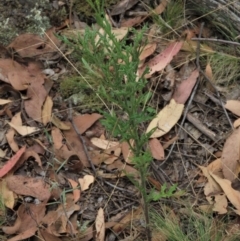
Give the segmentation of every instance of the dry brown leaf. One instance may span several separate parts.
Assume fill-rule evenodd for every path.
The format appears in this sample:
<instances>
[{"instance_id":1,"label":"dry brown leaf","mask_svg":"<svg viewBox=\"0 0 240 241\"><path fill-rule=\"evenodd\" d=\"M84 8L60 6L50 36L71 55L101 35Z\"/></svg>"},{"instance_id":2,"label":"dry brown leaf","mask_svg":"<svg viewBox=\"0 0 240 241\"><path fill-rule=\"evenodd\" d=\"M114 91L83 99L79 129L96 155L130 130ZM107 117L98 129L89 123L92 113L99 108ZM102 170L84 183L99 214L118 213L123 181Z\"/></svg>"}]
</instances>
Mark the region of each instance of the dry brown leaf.
<instances>
[{"instance_id":1,"label":"dry brown leaf","mask_svg":"<svg viewBox=\"0 0 240 241\"><path fill-rule=\"evenodd\" d=\"M25 57L31 57L44 56L49 58L56 53L56 49L55 45L59 47L60 45L60 40L54 35L55 31L55 28L51 28L46 31L45 36L41 37L40 35L27 33L26 34L22 34L15 38L8 47L9 48L13 48L20 56Z\"/></svg>"},{"instance_id":2,"label":"dry brown leaf","mask_svg":"<svg viewBox=\"0 0 240 241\"><path fill-rule=\"evenodd\" d=\"M16 131L12 128L11 128L7 131L6 136L6 140L7 138L8 143L13 151L16 152L19 150L18 144L16 142L14 138L14 137L16 133ZM12 117L11 122L13 124L20 126L22 126L21 112L20 114L20 112L16 114Z\"/></svg>"},{"instance_id":3,"label":"dry brown leaf","mask_svg":"<svg viewBox=\"0 0 240 241\"><path fill-rule=\"evenodd\" d=\"M79 178L78 180L80 184L81 188L81 191L84 191L88 189L91 183L92 184L94 181L94 177L90 175L86 175L82 178Z\"/></svg>"},{"instance_id":4,"label":"dry brown leaf","mask_svg":"<svg viewBox=\"0 0 240 241\"><path fill-rule=\"evenodd\" d=\"M145 17L139 16L133 18L123 19L121 22L121 27L129 27L129 28L139 24L145 19Z\"/></svg>"},{"instance_id":5,"label":"dry brown leaf","mask_svg":"<svg viewBox=\"0 0 240 241\"><path fill-rule=\"evenodd\" d=\"M144 47L141 51L141 55L140 53L139 60L141 61L145 59L152 54L153 54L156 49L157 45L156 42L154 42L149 44L148 44L145 46Z\"/></svg>"},{"instance_id":6,"label":"dry brown leaf","mask_svg":"<svg viewBox=\"0 0 240 241\"><path fill-rule=\"evenodd\" d=\"M36 234L37 227L34 227L30 228L13 237L8 239L8 241L14 241L25 240L33 236L34 236L35 232Z\"/></svg>"},{"instance_id":7,"label":"dry brown leaf","mask_svg":"<svg viewBox=\"0 0 240 241\"><path fill-rule=\"evenodd\" d=\"M157 160L163 160L164 158L164 151L163 147L158 139L154 138L153 138L149 140L149 145L152 156L154 158Z\"/></svg>"},{"instance_id":8,"label":"dry brown leaf","mask_svg":"<svg viewBox=\"0 0 240 241\"><path fill-rule=\"evenodd\" d=\"M220 193L222 190L218 183L213 179L209 172L208 168L203 166L199 166L199 167L202 171L205 177L207 177L208 181L209 182L205 185L204 189L204 193L207 197L213 195L217 193Z\"/></svg>"},{"instance_id":9,"label":"dry brown leaf","mask_svg":"<svg viewBox=\"0 0 240 241\"><path fill-rule=\"evenodd\" d=\"M17 212L18 217L17 218L14 225L10 227L2 227L2 230L7 234L12 234L19 233L17 238L22 237L22 236L24 232L24 237L26 238L30 237L36 232L38 224L41 222L43 217L44 217L46 208L46 204L45 203L39 204L27 203L29 204L21 204ZM11 240L20 240L22 239L17 239L13 237ZM25 210L27 209L28 211Z\"/></svg>"},{"instance_id":10,"label":"dry brown leaf","mask_svg":"<svg viewBox=\"0 0 240 241\"><path fill-rule=\"evenodd\" d=\"M44 125L44 126L51 121L52 112L53 102L51 97L49 96L47 96L45 101L43 105L42 112L42 122Z\"/></svg>"},{"instance_id":11,"label":"dry brown leaf","mask_svg":"<svg viewBox=\"0 0 240 241\"><path fill-rule=\"evenodd\" d=\"M234 114L238 116L240 116L240 101L238 100L227 100L226 104L224 106L226 109L230 111Z\"/></svg>"},{"instance_id":12,"label":"dry brown leaf","mask_svg":"<svg viewBox=\"0 0 240 241\"><path fill-rule=\"evenodd\" d=\"M198 42L196 41L188 40L190 41L184 41L182 48L182 50L188 51L191 52L196 52L196 50L198 46ZM215 51L210 47L205 44L201 44L200 47L201 52L208 53L214 53Z\"/></svg>"},{"instance_id":13,"label":"dry brown leaf","mask_svg":"<svg viewBox=\"0 0 240 241\"><path fill-rule=\"evenodd\" d=\"M73 180L69 178L68 179L68 180L70 183L73 189L74 204L75 203L80 199L80 196L81 192L79 188L79 184Z\"/></svg>"},{"instance_id":14,"label":"dry brown leaf","mask_svg":"<svg viewBox=\"0 0 240 241\"><path fill-rule=\"evenodd\" d=\"M33 178L25 176L18 175L14 175L6 178L8 188L17 194L22 195L31 196L36 198L40 200L41 201L48 201L48 198L49 200L51 194L49 185L44 181L41 179L37 178Z\"/></svg>"},{"instance_id":15,"label":"dry brown leaf","mask_svg":"<svg viewBox=\"0 0 240 241\"><path fill-rule=\"evenodd\" d=\"M148 74L146 74L145 78L149 78L151 77L153 73L163 70L171 61L175 55L179 52L183 44L183 42L173 42L163 51L159 54L154 57L149 61L141 68L139 70L140 77L146 68L147 67L149 67L150 70Z\"/></svg>"},{"instance_id":16,"label":"dry brown leaf","mask_svg":"<svg viewBox=\"0 0 240 241\"><path fill-rule=\"evenodd\" d=\"M91 138L91 142L96 146L101 149L105 150L113 147L119 146L119 142L112 141L106 140L104 140L99 138L93 137L95 138Z\"/></svg>"},{"instance_id":17,"label":"dry brown leaf","mask_svg":"<svg viewBox=\"0 0 240 241\"><path fill-rule=\"evenodd\" d=\"M68 221L72 214L80 209L80 206L74 203L74 199L72 194L68 193L67 195L66 193L66 200L64 204L61 203L56 210L49 211L45 216L42 221L43 225L47 227L46 230L47 232L56 236L60 236L62 234L66 234L68 230ZM76 234L77 232L76 230L72 229L70 233L71 234ZM77 225L76 224L72 224L72 228L73 228Z\"/></svg>"},{"instance_id":18,"label":"dry brown leaf","mask_svg":"<svg viewBox=\"0 0 240 241\"><path fill-rule=\"evenodd\" d=\"M125 161L126 162L130 164L132 163L133 153L131 149L130 148L129 144L126 142L124 142L121 144L123 156ZM134 140L130 140L131 145L134 146Z\"/></svg>"},{"instance_id":19,"label":"dry brown leaf","mask_svg":"<svg viewBox=\"0 0 240 241\"><path fill-rule=\"evenodd\" d=\"M111 170L116 169L121 173L121 176L123 176L127 174L129 174L135 176L135 177L139 175L138 171L134 168L131 166L126 164L119 160L116 160L115 162L107 166L107 170ZM116 174L114 174L115 176L116 178ZM118 176L120 175L118 174L117 174Z\"/></svg>"},{"instance_id":20,"label":"dry brown leaf","mask_svg":"<svg viewBox=\"0 0 240 241\"><path fill-rule=\"evenodd\" d=\"M215 160L210 163L207 167L208 171L211 172L221 178L225 178L223 176L222 166L222 162L220 158L219 158Z\"/></svg>"},{"instance_id":21,"label":"dry brown leaf","mask_svg":"<svg viewBox=\"0 0 240 241\"><path fill-rule=\"evenodd\" d=\"M119 41L121 40L127 35L128 31L128 27L120 27L122 28L112 29L112 34L114 35L118 42Z\"/></svg>"},{"instance_id":22,"label":"dry brown leaf","mask_svg":"<svg viewBox=\"0 0 240 241\"><path fill-rule=\"evenodd\" d=\"M240 170L239 162L240 152L239 153L240 145L240 127L239 129L235 129L232 134L228 137L224 145L222 153L222 158L221 156L223 170L224 178L229 179L227 180L233 181L237 176Z\"/></svg>"},{"instance_id":23,"label":"dry brown leaf","mask_svg":"<svg viewBox=\"0 0 240 241\"><path fill-rule=\"evenodd\" d=\"M5 158L8 150L7 149L5 150L0 149L0 158ZM17 149L16 153L18 151Z\"/></svg>"},{"instance_id":24,"label":"dry brown leaf","mask_svg":"<svg viewBox=\"0 0 240 241\"><path fill-rule=\"evenodd\" d=\"M28 70L26 66L21 65L17 62L11 59L0 59L0 79L5 82L11 84L14 89L17 90L26 90L31 82L32 82L34 78L31 75Z\"/></svg>"},{"instance_id":25,"label":"dry brown leaf","mask_svg":"<svg viewBox=\"0 0 240 241\"><path fill-rule=\"evenodd\" d=\"M227 213L227 208L228 204L227 200L226 195L222 194L217 194L219 195L214 195L214 205L212 210L218 212L219 214L223 214Z\"/></svg>"},{"instance_id":26,"label":"dry brown leaf","mask_svg":"<svg viewBox=\"0 0 240 241\"><path fill-rule=\"evenodd\" d=\"M12 102L12 100L2 99L0 99L0 105L4 105Z\"/></svg>"},{"instance_id":27,"label":"dry brown leaf","mask_svg":"<svg viewBox=\"0 0 240 241\"><path fill-rule=\"evenodd\" d=\"M47 232L45 231L47 230L41 229L38 231L38 235L36 235L40 237L36 240L39 241L44 241L42 240L47 241L59 241L63 240ZM36 241L35 239L34 241Z\"/></svg>"},{"instance_id":28,"label":"dry brown leaf","mask_svg":"<svg viewBox=\"0 0 240 241\"><path fill-rule=\"evenodd\" d=\"M116 145L118 146L115 146L111 148L106 149L103 154L105 154L107 158L105 158L104 163L106 164L110 164L114 162L114 161L118 159L121 153L121 145Z\"/></svg>"},{"instance_id":29,"label":"dry brown leaf","mask_svg":"<svg viewBox=\"0 0 240 241\"><path fill-rule=\"evenodd\" d=\"M61 130L70 130L70 126L61 121L55 114L52 114L51 121L55 126Z\"/></svg>"},{"instance_id":30,"label":"dry brown leaf","mask_svg":"<svg viewBox=\"0 0 240 241\"><path fill-rule=\"evenodd\" d=\"M134 220L138 220L143 219L142 212L142 208L141 206L139 207L135 210L134 211L130 210L126 215L125 217L120 220L118 224L114 225L114 227L112 228L114 232L118 234L122 232L129 224L130 222L134 222Z\"/></svg>"},{"instance_id":31,"label":"dry brown leaf","mask_svg":"<svg viewBox=\"0 0 240 241\"><path fill-rule=\"evenodd\" d=\"M10 190L9 189L7 186L6 179L1 179L0 182L0 192L1 200L2 204L9 208L9 209L13 209L15 202L14 193Z\"/></svg>"},{"instance_id":32,"label":"dry brown leaf","mask_svg":"<svg viewBox=\"0 0 240 241\"><path fill-rule=\"evenodd\" d=\"M151 136L151 138L156 138L160 137L164 135L171 130L171 129L177 122L180 118L184 108L184 106L185 105L176 103L174 99L171 99L170 103L163 108L158 114L157 117L152 120L149 125L147 129L146 133L148 133L152 130L157 127L157 128Z\"/></svg>"},{"instance_id":33,"label":"dry brown leaf","mask_svg":"<svg viewBox=\"0 0 240 241\"><path fill-rule=\"evenodd\" d=\"M212 173L210 173L210 174L218 184L219 184L226 195L228 199L233 205L236 209L235 212L240 215L240 192L233 189L230 181L226 179L222 179Z\"/></svg>"},{"instance_id":34,"label":"dry brown leaf","mask_svg":"<svg viewBox=\"0 0 240 241\"><path fill-rule=\"evenodd\" d=\"M76 152L68 149L67 145L62 143L63 139L62 134L58 128L54 127L51 133L54 145L55 154L57 159L60 161L66 161L67 165L69 160L74 160L75 164L71 166L68 166L68 168L75 172L77 172L81 171L83 167L81 155L80 156L78 155L82 152ZM58 165L57 163L55 167L58 167L59 163ZM68 140L67 136L66 139ZM78 150L81 151L81 150L82 149Z\"/></svg>"},{"instance_id":35,"label":"dry brown leaf","mask_svg":"<svg viewBox=\"0 0 240 241\"><path fill-rule=\"evenodd\" d=\"M73 120L80 133L82 134L88 129L98 120L103 117L99 114L95 113L91 114L89 114L81 115L73 117Z\"/></svg>"},{"instance_id":36,"label":"dry brown leaf","mask_svg":"<svg viewBox=\"0 0 240 241\"><path fill-rule=\"evenodd\" d=\"M105 225L104 216L104 212L102 208L101 207L98 211L98 212L95 223L96 231L96 241L104 241L105 239Z\"/></svg>"},{"instance_id":37,"label":"dry brown leaf","mask_svg":"<svg viewBox=\"0 0 240 241\"><path fill-rule=\"evenodd\" d=\"M26 136L37 132L41 130L36 127L24 126L18 126L9 122L8 124L13 128L22 136Z\"/></svg>"},{"instance_id":38,"label":"dry brown leaf","mask_svg":"<svg viewBox=\"0 0 240 241\"><path fill-rule=\"evenodd\" d=\"M208 79L212 81L213 80L213 76L212 69L210 63L207 63L205 70L205 73L208 78Z\"/></svg>"},{"instance_id":39,"label":"dry brown leaf","mask_svg":"<svg viewBox=\"0 0 240 241\"><path fill-rule=\"evenodd\" d=\"M236 119L238 120L235 120L233 124L234 128L238 128L240 125L240 118Z\"/></svg>"},{"instance_id":40,"label":"dry brown leaf","mask_svg":"<svg viewBox=\"0 0 240 241\"><path fill-rule=\"evenodd\" d=\"M72 126L71 126L70 130L64 131L63 132L69 148L72 152L76 153L80 160L83 165L83 166L88 167L90 166L90 164L88 160L84 151L84 148L76 132ZM68 121L67 124L70 124ZM85 137L83 136L83 140L84 139ZM80 131L79 127L78 130ZM75 124L77 125L76 122Z\"/></svg>"},{"instance_id":41,"label":"dry brown leaf","mask_svg":"<svg viewBox=\"0 0 240 241\"><path fill-rule=\"evenodd\" d=\"M184 104L186 104L185 103L189 97L192 91L192 90L196 83L197 79L199 75L199 72L196 68L187 79L182 81L181 83L175 90L172 98L177 102L175 103Z\"/></svg>"},{"instance_id":42,"label":"dry brown leaf","mask_svg":"<svg viewBox=\"0 0 240 241\"><path fill-rule=\"evenodd\" d=\"M28 72L30 73L32 78L31 82L28 87L27 94L28 99L24 101L24 106L27 113L29 117L30 117L34 120L40 122L42 121L42 107L45 100L48 94L44 86L45 81L46 77L45 76L38 65L34 63L29 63L27 69L28 67Z\"/></svg>"}]
</instances>

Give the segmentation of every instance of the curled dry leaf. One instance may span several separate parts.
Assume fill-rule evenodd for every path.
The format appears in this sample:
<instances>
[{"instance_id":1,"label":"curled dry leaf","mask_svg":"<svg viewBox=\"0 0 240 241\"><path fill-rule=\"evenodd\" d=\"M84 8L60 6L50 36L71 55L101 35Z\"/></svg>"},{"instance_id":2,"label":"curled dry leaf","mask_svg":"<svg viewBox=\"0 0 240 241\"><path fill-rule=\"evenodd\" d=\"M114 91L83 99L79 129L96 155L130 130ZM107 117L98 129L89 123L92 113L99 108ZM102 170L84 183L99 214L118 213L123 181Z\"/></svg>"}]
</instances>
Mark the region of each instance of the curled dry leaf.
<instances>
[{"instance_id":1,"label":"curled dry leaf","mask_svg":"<svg viewBox=\"0 0 240 241\"><path fill-rule=\"evenodd\" d=\"M167 105L158 113L157 117L152 120L147 128L146 134L147 133L148 133L155 128L157 128L151 136L151 138L156 138L160 137L164 135L171 130L171 129L177 122L180 118L184 108L184 106L185 105L176 103L174 99L171 99L170 103Z\"/></svg>"},{"instance_id":2,"label":"curled dry leaf","mask_svg":"<svg viewBox=\"0 0 240 241\"><path fill-rule=\"evenodd\" d=\"M220 178L216 175L212 173L210 173L210 174L218 184L219 184L226 195L228 199L233 205L236 209L235 211L239 216L240 214L240 192L233 189L230 181L226 179L222 179Z\"/></svg>"},{"instance_id":3,"label":"curled dry leaf","mask_svg":"<svg viewBox=\"0 0 240 241\"><path fill-rule=\"evenodd\" d=\"M145 46L144 47L141 51L141 55L140 53L139 60L141 61L145 59L152 54L153 54L156 49L157 45L156 42L154 42L149 44L148 44Z\"/></svg>"},{"instance_id":4,"label":"curled dry leaf","mask_svg":"<svg viewBox=\"0 0 240 241\"><path fill-rule=\"evenodd\" d=\"M208 168L203 166L199 166L199 167L202 171L204 175L208 180L208 182L205 186L204 189L204 193L207 197L221 192L221 188L215 180L216 179L213 179Z\"/></svg>"},{"instance_id":5,"label":"curled dry leaf","mask_svg":"<svg viewBox=\"0 0 240 241\"><path fill-rule=\"evenodd\" d=\"M154 158L157 160L164 160L164 151L163 147L158 139L154 138L153 138L149 140L149 145L152 156Z\"/></svg>"},{"instance_id":6,"label":"curled dry leaf","mask_svg":"<svg viewBox=\"0 0 240 241\"><path fill-rule=\"evenodd\" d=\"M43 105L42 112L42 122L44 125L44 126L51 121L52 110L53 102L51 97L49 96L47 96L45 101Z\"/></svg>"},{"instance_id":7,"label":"curled dry leaf","mask_svg":"<svg viewBox=\"0 0 240 241\"><path fill-rule=\"evenodd\" d=\"M11 128L7 131L6 136L6 138L8 142L8 143L13 151L16 152L19 150L18 144L16 142L14 138L14 137L16 133L15 129ZM22 126L22 124L21 113L19 113L21 112L17 113L12 117L11 122L13 124L18 126Z\"/></svg>"},{"instance_id":8,"label":"curled dry leaf","mask_svg":"<svg viewBox=\"0 0 240 241\"><path fill-rule=\"evenodd\" d=\"M37 132L41 130L40 129L36 127L24 126L19 126L15 125L10 122L8 124L13 128L22 136L26 136Z\"/></svg>"},{"instance_id":9,"label":"curled dry leaf","mask_svg":"<svg viewBox=\"0 0 240 241\"><path fill-rule=\"evenodd\" d=\"M96 241L104 241L105 239L105 225L104 216L104 212L102 208L101 207L98 211L98 214L97 214L95 226L96 226Z\"/></svg>"},{"instance_id":10,"label":"curled dry leaf","mask_svg":"<svg viewBox=\"0 0 240 241\"><path fill-rule=\"evenodd\" d=\"M222 153L222 158L221 156L223 170L224 178L228 179L229 181L233 181L237 176L240 171L239 159L240 155L240 128L236 129L235 129L232 134L228 137L224 145Z\"/></svg>"},{"instance_id":11,"label":"curled dry leaf","mask_svg":"<svg viewBox=\"0 0 240 241\"><path fill-rule=\"evenodd\" d=\"M81 191L84 191L88 189L91 183L92 184L94 181L94 177L90 175L86 175L82 178L79 178L78 180L80 184L81 188Z\"/></svg>"}]
</instances>

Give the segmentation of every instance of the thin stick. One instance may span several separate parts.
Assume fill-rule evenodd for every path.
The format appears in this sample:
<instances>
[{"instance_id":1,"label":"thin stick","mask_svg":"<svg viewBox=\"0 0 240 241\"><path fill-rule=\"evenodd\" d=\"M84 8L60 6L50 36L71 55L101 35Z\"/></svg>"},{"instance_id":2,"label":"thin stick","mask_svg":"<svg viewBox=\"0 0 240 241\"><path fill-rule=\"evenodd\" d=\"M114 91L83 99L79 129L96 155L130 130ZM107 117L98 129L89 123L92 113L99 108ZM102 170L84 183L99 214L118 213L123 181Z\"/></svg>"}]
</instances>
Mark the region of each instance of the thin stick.
<instances>
[{"instance_id":1,"label":"thin stick","mask_svg":"<svg viewBox=\"0 0 240 241\"><path fill-rule=\"evenodd\" d=\"M213 38L191 38L191 40L196 41L205 41L216 42L229 44L234 45L240 46L240 43L226 40L219 39Z\"/></svg>"},{"instance_id":2,"label":"thin stick","mask_svg":"<svg viewBox=\"0 0 240 241\"><path fill-rule=\"evenodd\" d=\"M83 146L84 152L91 167L96 177L96 170L94 165L89 155L86 145L85 141L75 124L72 117L72 104L70 100L69 103L69 114L68 119L71 123L81 142Z\"/></svg>"}]
</instances>

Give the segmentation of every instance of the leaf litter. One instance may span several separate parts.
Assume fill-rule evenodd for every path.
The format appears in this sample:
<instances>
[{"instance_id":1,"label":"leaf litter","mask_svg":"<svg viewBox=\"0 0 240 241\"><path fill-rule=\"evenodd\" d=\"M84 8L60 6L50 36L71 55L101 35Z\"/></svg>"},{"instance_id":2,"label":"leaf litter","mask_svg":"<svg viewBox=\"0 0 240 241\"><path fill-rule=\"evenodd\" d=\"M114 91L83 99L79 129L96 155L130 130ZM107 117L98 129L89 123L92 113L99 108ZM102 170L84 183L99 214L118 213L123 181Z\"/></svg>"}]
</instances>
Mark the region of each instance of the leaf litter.
<instances>
[{"instance_id":1,"label":"leaf litter","mask_svg":"<svg viewBox=\"0 0 240 241\"><path fill-rule=\"evenodd\" d=\"M42 36L27 33L18 36L7 48L12 49L22 58L0 58L0 80L12 88L11 94L18 98L10 98L0 93L0 105L4 106L2 114L6 116L7 121L1 127L8 131L3 135L6 140L4 145L0 171L0 193L4 205L16 213L16 218L10 225L0 227L5 234L12 235L8 240L19 240L29 238L37 234L45 240L64 240L74 235L82 237L78 240L105 240L111 229L119 235L126 231L130 238L137 237L129 227L130 223L137 227L142 227L144 222L140 203L136 201L132 203L128 200L126 207L120 206L124 211L114 224L109 217L120 212L108 204L110 198L114 207L125 192L132 195L132 199L136 199L135 188L126 184L125 176L133 175L135 181L138 180L139 174L132 164L133 154L128 142L119 143L116 139L100 137L105 132L99 127L102 116L98 113L89 113L83 114L74 112L73 119L79 134L68 119L68 114L61 113L61 104L56 101L56 84L50 82L43 65L37 61L53 60L58 62L61 55L57 50L63 44L55 35L56 31L53 27ZM141 62L138 71L139 77L145 69L149 69L146 75L150 85L155 88L154 95L159 95L162 101L159 111L146 128L146 134L153 130L148 143L154 163L158 166L165 160L168 147L176 142L185 145L184 150L188 164L195 161L202 173L197 181L192 181L196 189L199 182L204 188L204 193L213 211L219 214L228 214L232 204L235 214L240 215L240 191L232 187L238 182L240 152L238 121L233 124L235 128L229 136L224 138L220 130L227 123L219 113L212 111L215 120L219 118L224 124L215 123L212 118L206 117L205 123L208 128L219 131L216 142L222 138L221 146L208 141L204 133L194 138L195 128L189 128L189 122L183 127L178 124L183 114L200 74L196 66L192 69L190 61L184 66L189 69L183 74L184 64L181 60L181 55L196 51L198 43L190 39L195 36L194 32L189 32L186 41L170 41L165 46L155 40L140 48L141 54L139 58ZM120 28L111 28L112 33L120 41L129 34L129 27L136 26L154 14L160 14L165 11L168 3L164 1L143 16L127 17L126 13L137 6L140 1L120 1L110 11L111 16L122 14ZM187 166L174 163L164 170L167 181L177 180L176 175L182 181L181 186L197 173L192 170L185 174ZM195 102L190 108L197 118L202 118L201 112L205 112L209 100L213 100L214 96L207 98L197 93L194 98ZM228 99L223 106L234 115L239 116L239 99ZM149 183L159 191L166 179L148 177ZM79 231L79 223L78 215L92 223L83 231ZM214 47L203 44L199 50L206 54L215 52ZM211 152L211 161L217 151L221 151L220 157L207 165L206 160L207 153ZM114 181L110 189L98 184L106 179ZM208 63L205 68L207 77L211 80L213 75L211 67ZM95 173L90 169L89 156L97 169ZM94 41L98 42L100 35L106 33L99 27L99 36ZM157 234L167 240L161 232L153 232L155 239ZM188 158L187 152L194 154L194 160ZM139 205L136 209L129 208L129 204ZM208 84L206 92L213 90ZM112 194L104 195L101 189ZM176 130L180 128L184 130L185 134ZM48 208L52 201L54 201L52 208ZM82 29L73 34L83 33ZM158 82L157 75L163 78ZM62 73L54 76L61 78ZM231 116L231 120L236 120L235 116ZM107 20L112 23L109 15ZM162 94L167 90L167 95ZM136 228L137 232L142 228ZM90 193L95 193L96 197Z\"/></svg>"}]
</instances>

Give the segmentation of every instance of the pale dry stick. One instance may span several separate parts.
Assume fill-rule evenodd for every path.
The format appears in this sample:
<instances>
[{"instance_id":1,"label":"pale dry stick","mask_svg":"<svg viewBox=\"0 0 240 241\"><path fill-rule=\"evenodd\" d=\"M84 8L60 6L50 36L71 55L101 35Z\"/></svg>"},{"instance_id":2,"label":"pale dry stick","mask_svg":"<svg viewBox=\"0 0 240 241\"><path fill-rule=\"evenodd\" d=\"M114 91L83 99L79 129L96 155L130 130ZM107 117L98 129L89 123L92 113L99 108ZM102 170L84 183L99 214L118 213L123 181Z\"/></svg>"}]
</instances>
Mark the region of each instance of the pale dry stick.
<instances>
[{"instance_id":1,"label":"pale dry stick","mask_svg":"<svg viewBox=\"0 0 240 241\"><path fill-rule=\"evenodd\" d=\"M188 113L187 116L187 120L191 123L199 130L205 135L211 139L211 140L215 141L216 139L216 134L212 131L197 118L190 113Z\"/></svg>"},{"instance_id":2,"label":"pale dry stick","mask_svg":"<svg viewBox=\"0 0 240 241\"><path fill-rule=\"evenodd\" d=\"M93 87L88 81L81 73L76 67L67 57L62 51L52 40L46 32L42 29L44 32L44 33L54 46L56 49L56 50L60 52L64 58L72 67L81 77L92 90L94 91L94 88ZM109 112L110 114L111 112L111 111L105 102L100 96L97 92L96 95L104 105L107 109Z\"/></svg>"},{"instance_id":3,"label":"pale dry stick","mask_svg":"<svg viewBox=\"0 0 240 241\"><path fill-rule=\"evenodd\" d=\"M208 41L212 42L225 43L232 45L235 45L240 46L240 43L238 42L236 42L225 40L213 38L191 38L191 40L196 41Z\"/></svg>"}]
</instances>

